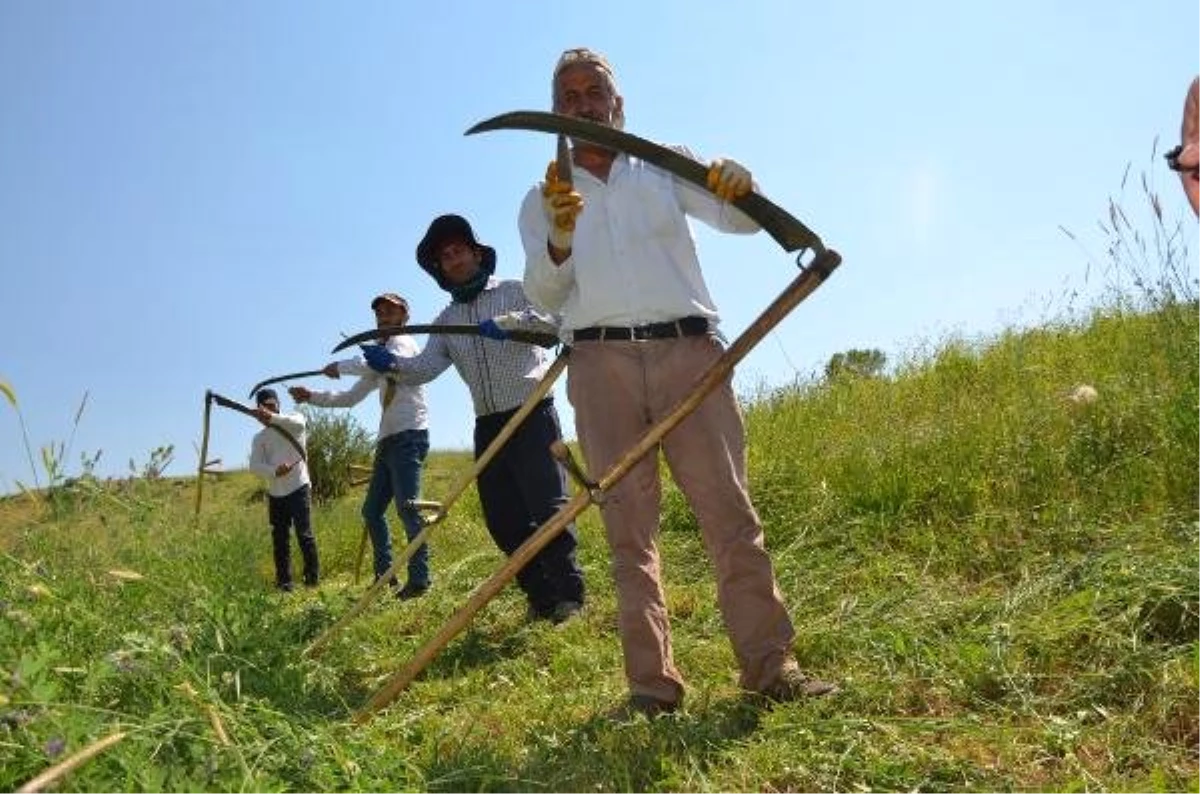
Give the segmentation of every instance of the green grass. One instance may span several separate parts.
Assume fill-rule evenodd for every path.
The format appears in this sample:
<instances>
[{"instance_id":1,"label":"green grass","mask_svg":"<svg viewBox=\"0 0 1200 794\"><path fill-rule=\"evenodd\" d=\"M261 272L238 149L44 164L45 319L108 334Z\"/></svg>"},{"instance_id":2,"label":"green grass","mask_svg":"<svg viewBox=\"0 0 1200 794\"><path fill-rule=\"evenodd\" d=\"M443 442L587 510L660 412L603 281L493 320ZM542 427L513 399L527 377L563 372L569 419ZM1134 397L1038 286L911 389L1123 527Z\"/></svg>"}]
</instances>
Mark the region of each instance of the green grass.
<instances>
[{"instance_id":1,"label":"green grass","mask_svg":"<svg viewBox=\"0 0 1200 794\"><path fill-rule=\"evenodd\" d=\"M596 510L578 522L591 600L582 618L560 627L525 623L521 595L510 585L378 717L359 727L350 718L388 676L406 664L503 561L485 533L473 489L432 535L434 589L414 603L381 599L314 659L301 657L303 648L348 609L368 583L355 580L361 489L316 510L324 580L319 590L276 595L261 485L238 471L206 483L203 515L196 521L191 480L140 480L81 490L51 511L24 494L0 502L0 788L11 791L64 757L119 729L129 735L57 783L71 790L426 790L449 791L728 790L1197 791L1198 706L1198 307L1190 300L1145 310L1105 309L1085 319L975 341L945 339L880 378L845 378L764 393L747 401L751 488L797 631L796 655L807 670L843 683L841 695L763 710L741 694L702 545L680 494L668 487L661 544L676 656L689 685L686 711L652 723L604 718L625 696L607 554ZM439 499L470 464L460 453L434 453L424 480L424 497ZM1096 386L1098 401L1078 406L1065 398L1078 382ZM210 708L229 740L221 743Z\"/></svg>"},{"instance_id":2,"label":"green grass","mask_svg":"<svg viewBox=\"0 0 1200 794\"><path fill-rule=\"evenodd\" d=\"M49 786L74 790L432 790L445 791L680 790L1197 791L1198 709L1200 338L1193 267L1143 181L1153 219L1146 235L1111 201L1104 277L1113 288L1103 308L988 340L943 339L911 353L882 377L843 377L763 392L745 399L753 496L798 634L795 651L804 668L844 686L833 699L761 709L737 690L734 660L715 603L712 576L690 511L668 483L661 544L676 659L690 686L685 711L659 721L614 722L604 715L625 696L606 547L595 510L578 521L591 599L583 617L560 628L524 622L524 600L507 587L384 712L360 727L350 719L374 692L421 649L503 562L483 529L477 497L469 490L432 537L435 588L415 603L380 599L314 659L301 651L352 606L367 584L357 579L361 489L316 509L324 581L317 591L275 594L263 489L254 477L238 471L207 483L202 518L193 517L195 482L157 478L170 448L156 449L141 478L104 484L89 476L65 477L68 442L41 448L48 487L0 500L0 788L10 791L103 737L124 731L126 737ZM425 498L441 498L470 466L465 454L436 452L424 477ZM1078 405L1067 398L1081 382L1097 388L1097 401ZM21 420L14 390L0 381L0 390ZM23 437L36 487L40 481L28 437Z\"/></svg>"}]
</instances>

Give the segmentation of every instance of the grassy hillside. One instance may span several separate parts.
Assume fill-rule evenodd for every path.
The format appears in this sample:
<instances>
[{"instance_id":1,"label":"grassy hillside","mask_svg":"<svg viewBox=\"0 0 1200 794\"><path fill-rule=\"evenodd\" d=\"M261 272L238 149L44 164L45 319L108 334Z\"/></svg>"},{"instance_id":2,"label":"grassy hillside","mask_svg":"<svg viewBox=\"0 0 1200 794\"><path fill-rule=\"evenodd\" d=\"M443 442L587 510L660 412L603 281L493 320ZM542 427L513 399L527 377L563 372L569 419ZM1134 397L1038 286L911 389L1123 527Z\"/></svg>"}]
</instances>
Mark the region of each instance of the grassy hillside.
<instances>
[{"instance_id":1,"label":"grassy hillside","mask_svg":"<svg viewBox=\"0 0 1200 794\"><path fill-rule=\"evenodd\" d=\"M468 492L432 537L434 589L413 603L381 599L314 659L300 651L351 606L368 582L355 579L361 490L316 511L324 580L317 591L275 594L265 506L258 481L240 472L206 483L202 517L193 518L194 482L141 480L69 493L53 510L21 496L0 501L0 788L11 790L103 736L124 735L54 785L73 790L973 790L1197 790L1198 480L1197 306L1189 300L1144 311L1107 309L1085 319L978 341L946 339L879 378L846 377L758 395L747 403L751 482L781 586L798 631L796 653L805 668L844 687L834 698L764 710L742 696L714 597L711 573L691 517L677 492L669 491L661 541L677 661L689 683L687 709L666 719L615 722L604 716L625 694L603 536L595 510L584 514L579 527L591 601L582 618L559 627L525 623L523 599L510 586L382 713L360 727L349 718L390 674L404 665L503 561L484 532L474 491ZM439 499L470 463L462 454L435 454L424 482L425 497ZM1092 403L1068 399L1080 382L1096 388Z\"/></svg>"}]
</instances>

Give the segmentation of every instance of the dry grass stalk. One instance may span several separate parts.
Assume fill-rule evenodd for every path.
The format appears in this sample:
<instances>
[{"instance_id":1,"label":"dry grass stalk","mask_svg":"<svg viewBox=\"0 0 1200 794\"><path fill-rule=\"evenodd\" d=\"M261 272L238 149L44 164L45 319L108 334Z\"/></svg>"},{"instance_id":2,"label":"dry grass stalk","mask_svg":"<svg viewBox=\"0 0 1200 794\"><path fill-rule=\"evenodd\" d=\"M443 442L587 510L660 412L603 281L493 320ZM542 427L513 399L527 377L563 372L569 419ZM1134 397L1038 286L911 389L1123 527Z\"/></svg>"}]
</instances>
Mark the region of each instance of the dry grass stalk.
<instances>
[{"instance_id":1,"label":"dry grass stalk","mask_svg":"<svg viewBox=\"0 0 1200 794\"><path fill-rule=\"evenodd\" d=\"M232 744L224 727L217 710L210 704L205 704L204 708L207 714L209 721L220 744L224 746L228 746Z\"/></svg>"}]
</instances>

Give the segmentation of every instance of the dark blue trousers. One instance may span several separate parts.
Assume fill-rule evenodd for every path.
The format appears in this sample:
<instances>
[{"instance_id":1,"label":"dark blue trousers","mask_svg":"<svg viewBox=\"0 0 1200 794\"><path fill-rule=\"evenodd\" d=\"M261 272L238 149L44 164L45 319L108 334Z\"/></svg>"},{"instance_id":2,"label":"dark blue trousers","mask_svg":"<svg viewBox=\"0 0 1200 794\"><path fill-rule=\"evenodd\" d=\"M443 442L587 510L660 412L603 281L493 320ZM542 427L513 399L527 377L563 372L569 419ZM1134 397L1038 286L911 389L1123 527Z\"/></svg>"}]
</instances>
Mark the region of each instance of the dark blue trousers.
<instances>
[{"instance_id":1,"label":"dark blue trousers","mask_svg":"<svg viewBox=\"0 0 1200 794\"><path fill-rule=\"evenodd\" d=\"M509 556L569 500L565 476L549 450L550 443L561 438L559 419L551 399L546 399L537 406L478 477L477 486L487 528L497 547ZM584 579L576 559L577 535L573 522L533 558L517 575L517 581L532 608L547 615L556 604L565 601L584 603ZM516 410L480 416L476 421L474 436L475 455L477 459L504 427Z\"/></svg>"},{"instance_id":2,"label":"dark blue trousers","mask_svg":"<svg viewBox=\"0 0 1200 794\"><path fill-rule=\"evenodd\" d=\"M290 530L294 526L303 561L303 580L306 585L314 586L318 583L319 567L317 548L314 534L311 525L311 490L309 485L305 485L282 497L268 496L269 521L271 525L277 588L287 590L292 588L290 549Z\"/></svg>"}]
</instances>

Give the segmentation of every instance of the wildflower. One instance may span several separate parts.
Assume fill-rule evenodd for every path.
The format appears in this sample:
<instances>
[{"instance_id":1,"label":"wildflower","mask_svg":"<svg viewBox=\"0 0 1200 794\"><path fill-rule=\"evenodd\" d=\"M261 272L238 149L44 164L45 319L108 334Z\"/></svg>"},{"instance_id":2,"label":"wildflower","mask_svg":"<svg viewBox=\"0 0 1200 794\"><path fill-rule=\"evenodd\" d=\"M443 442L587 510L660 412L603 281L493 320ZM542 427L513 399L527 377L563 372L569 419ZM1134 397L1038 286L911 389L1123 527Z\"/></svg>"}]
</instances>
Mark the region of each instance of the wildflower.
<instances>
[{"instance_id":1,"label":"wildflower","mask_svg":"<svg viewBox=\"0 0 1200 794\"><path fill-rule=\"evenodd\" d=\"M1098 399L1098 391L1092 386L1088 384L1080 384L1075 387L1067 397L1068 401L1077 405L1085 405L1093 403Z\"/></svg>"},{"instance_id":2,"label":"wildflower","mask_svg":"<svg viewBox=\"0 0 1200 794\"><path fill-rule=\"evenodd\" d=\"M53 759L62 754L66 746L66 741L60 737L53 737L45 743L43 750L49 759Z\"/></svg>"}]
</instances>

